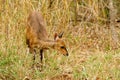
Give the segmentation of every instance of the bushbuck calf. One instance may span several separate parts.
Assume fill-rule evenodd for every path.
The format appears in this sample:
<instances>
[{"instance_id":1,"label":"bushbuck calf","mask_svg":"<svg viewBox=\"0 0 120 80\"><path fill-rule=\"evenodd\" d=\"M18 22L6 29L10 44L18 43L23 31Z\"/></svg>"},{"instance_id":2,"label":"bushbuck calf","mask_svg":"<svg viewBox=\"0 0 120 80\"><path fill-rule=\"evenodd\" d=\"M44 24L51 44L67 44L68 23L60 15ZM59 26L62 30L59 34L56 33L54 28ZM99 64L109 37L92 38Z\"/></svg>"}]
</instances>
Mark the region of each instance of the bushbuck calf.
<instances>
[{"instance_id":1,"label":"bushbuck calf","mask_svg":"<svg viewBox=\"0 0 120 80\"><path fill-rule=\"evenodd\" d=\"M49 40L48 37L45 24L44 25L44 20L41 13L37 12L38 11L33 11L28 17L27 22L26 37L26 42L29 48L31 54L32 53L34 54L33 59L34 61L35 59L36 49L39 49L40 51L40 59L42 62L43 56L43 50L47 49L52 48L58 51L61 51L59 52L66 56L68 56L68 52L66 48L66 46L62 38L63 33L60 33L58 36L57 33L54 35L54 39L53 40Z\"/></svg>"}]
</instances>

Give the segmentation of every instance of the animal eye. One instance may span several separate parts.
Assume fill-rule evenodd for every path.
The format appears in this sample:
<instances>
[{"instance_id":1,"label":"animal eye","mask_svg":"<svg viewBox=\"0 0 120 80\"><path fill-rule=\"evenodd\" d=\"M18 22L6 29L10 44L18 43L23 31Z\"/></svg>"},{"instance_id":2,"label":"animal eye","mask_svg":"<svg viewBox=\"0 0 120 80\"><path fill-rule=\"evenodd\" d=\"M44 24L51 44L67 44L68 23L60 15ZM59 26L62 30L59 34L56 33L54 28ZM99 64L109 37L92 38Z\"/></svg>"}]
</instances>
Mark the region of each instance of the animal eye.
<instances>
[{"instance_id":1,"label":"animal eye","mask_svg":"<svg viewBox=\"0 0 120 80\"><path fill-rule=\"evenodd\" d=\"M66 47L62 46L60 47L63 49Z\"/></svg>"}]
</instances>

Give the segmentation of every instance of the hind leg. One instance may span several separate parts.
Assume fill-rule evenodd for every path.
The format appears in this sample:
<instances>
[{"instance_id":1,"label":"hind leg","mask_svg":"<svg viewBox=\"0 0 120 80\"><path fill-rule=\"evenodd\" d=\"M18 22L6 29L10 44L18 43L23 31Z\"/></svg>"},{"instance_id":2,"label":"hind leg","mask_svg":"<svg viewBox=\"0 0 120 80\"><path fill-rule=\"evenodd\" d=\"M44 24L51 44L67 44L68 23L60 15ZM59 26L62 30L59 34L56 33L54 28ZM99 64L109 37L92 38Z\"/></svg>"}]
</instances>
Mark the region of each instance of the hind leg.
<instances>
[{"instance_id":1,"label":"hind leg","mask_svg":"<svg viewBox=\"0 0 120 80\"><path fill-rule=\"evenodd\" d=\"M36 53L35 49L31 48L30 49L30 53L34 54L33 55L33 56L32 61L33 59L32 67L34 67L35 61Z\"/></svg>"}]
</instances>

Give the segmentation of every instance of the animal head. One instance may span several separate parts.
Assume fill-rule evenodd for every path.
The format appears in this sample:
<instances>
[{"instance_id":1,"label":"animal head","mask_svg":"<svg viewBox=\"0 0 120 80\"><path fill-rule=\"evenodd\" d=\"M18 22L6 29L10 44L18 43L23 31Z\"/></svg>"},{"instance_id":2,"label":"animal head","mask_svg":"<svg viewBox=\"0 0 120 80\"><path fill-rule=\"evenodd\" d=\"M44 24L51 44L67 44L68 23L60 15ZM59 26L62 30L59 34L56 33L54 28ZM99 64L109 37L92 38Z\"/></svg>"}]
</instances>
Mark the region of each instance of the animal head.
<instances>
[{"instance_id":1,"label":"animal head","mask_svg":"<svg viewBox=\"0 0 120 80\"><path fill-rule=\"evenodd\" d=\"M68 56L68 51L67 51L65 43L63 39L62 40L63 33L62 31L59 35L56 33L55 32L54 38L55 44L54 48L62 54L66 56Z\"/></svg>"}]
</instances>

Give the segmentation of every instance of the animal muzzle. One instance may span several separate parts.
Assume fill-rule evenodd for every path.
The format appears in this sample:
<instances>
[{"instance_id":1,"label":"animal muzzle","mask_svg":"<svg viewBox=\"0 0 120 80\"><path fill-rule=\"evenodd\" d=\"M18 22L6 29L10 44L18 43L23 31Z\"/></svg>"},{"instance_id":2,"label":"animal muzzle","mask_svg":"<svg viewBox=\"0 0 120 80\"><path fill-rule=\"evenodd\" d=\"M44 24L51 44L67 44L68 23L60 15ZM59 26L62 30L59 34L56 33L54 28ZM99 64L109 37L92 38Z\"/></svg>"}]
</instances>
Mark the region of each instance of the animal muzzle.
<instances>
[{"instance_id":1,"label":"animal muzzle","mask_svg":"<svg viewBox=\"0 0 120 80\"><path fill-rule=\"evenodd\" d=\"M65 56L69 56L69 54L67 53L65 54L63 55Z\"/></svg>"}]
</instances>

